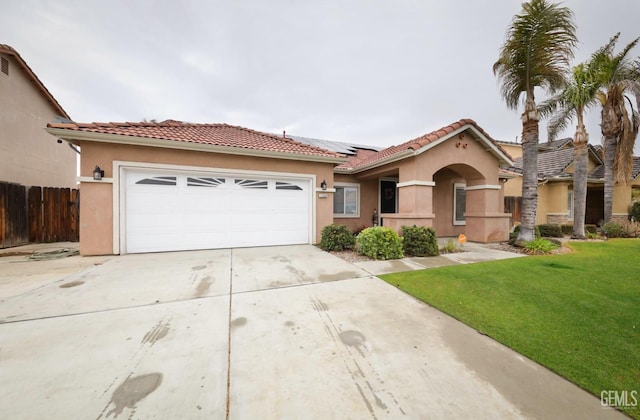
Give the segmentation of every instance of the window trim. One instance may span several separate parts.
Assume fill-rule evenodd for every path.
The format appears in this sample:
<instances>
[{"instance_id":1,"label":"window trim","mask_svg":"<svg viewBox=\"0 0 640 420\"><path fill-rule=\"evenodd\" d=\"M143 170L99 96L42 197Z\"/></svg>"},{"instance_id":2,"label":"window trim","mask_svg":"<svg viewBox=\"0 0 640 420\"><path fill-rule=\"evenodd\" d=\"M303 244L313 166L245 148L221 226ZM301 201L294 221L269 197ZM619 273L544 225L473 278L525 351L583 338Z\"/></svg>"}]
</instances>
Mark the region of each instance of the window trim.
<instances>
[{"instance_id":1,"label":"window trim","mask_svg":"<svg viewBox=\"0 0 640 420\"><path fill-rule=\"evenodd\" d=\"M573 217L574 203L574 193L573 189L569 189L568 192L568 203L567 201L568 207L567 216L569 217Z\"/></svg>"},{"instance_id":2,"label":"window trim","mask_svg":"<svg viewBox=\"0 0 640 420\"><path fill-rule=\"evenodd\" d=\"M360 208L361 198L360 193L361 189L359 183L334 182L334 190L335 188L334 197L334 205L335 203L335 199L337 195L340 188L356 188L356 213L354 214L337 213L333 213L334 218L360 218Z\"/></svg>"},{"instance_id":3,"label":"window trim","mask_svg":"<svg viewBox=\"0 0 640 420\"><path fill-rule=\"evenodd\" d=\"M457 208L457 190L462 189L465 193L465 205L466 203L466 183L453 183L453 200L452 217L452 221L454 226L466 226L466 216L464 220L459 220L456 218ZM465 212L466 214L466 207Z\"/></svg>"}]
</instances>

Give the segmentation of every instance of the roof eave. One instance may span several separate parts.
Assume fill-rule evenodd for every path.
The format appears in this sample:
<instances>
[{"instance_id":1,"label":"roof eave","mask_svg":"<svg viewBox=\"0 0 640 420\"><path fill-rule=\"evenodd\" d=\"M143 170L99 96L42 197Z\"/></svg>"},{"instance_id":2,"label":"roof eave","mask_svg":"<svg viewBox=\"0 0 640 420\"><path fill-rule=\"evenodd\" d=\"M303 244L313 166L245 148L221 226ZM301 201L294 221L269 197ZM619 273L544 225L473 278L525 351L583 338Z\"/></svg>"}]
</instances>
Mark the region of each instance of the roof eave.
<instances>
[{"instance_id":1,"label":"roof eave","mask_svg":"<svg viewBox=\"0 0 640 420\"><path fill-rule=\"evenodd\" d=\"M392 155L387 157L370 163L365 165L354 168L346 169L341 169L334 171L339 173L348 174L354 174L362 172L367 170L372 169L391 163L404 159L408 157L414 156L414 150L408 149Z\"/></svg>"},{"instance_id":2,"label":"roof eave","mask_svg":"<svg viewBox=\"0 0 640 420\"><path fill-rule=\"evenodd\" d=\"M152 138L80 131L58 128L46 128L47 132L52 135L63 139L75 145L80 145L79 143L85 141L101 143L123 144L127 145L153 147L206 152L257 157L273 158L337 164L343 163L347 161L347 157L336 157L311 155L289 152L272 151L244 148L178 141L174 140Z\"/></svg>"},{"instance_id":3,"label":"roof eave","mask_svg":"<svg viewBox=\"0 0 640 420\"><path fill-rule=\"evenodd\" d=\"M62 114L61 116L68 119L72 119L71 118L59 103L33 71L26 62L25 62L17 51L10 47L8 48L4 48L0 45L0 53L2 53L13 56L32 81L37 85L41 92L56 110Z\"/></svg>"}]
</instances>

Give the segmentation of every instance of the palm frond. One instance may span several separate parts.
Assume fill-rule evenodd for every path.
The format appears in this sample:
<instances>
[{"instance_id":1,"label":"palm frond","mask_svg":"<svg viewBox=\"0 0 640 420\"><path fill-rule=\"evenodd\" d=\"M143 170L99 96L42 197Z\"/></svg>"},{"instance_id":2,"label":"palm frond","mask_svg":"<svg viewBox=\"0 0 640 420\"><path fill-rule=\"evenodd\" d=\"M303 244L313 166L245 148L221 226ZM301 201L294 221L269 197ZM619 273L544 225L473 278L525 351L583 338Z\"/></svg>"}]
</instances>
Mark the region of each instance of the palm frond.
<instances>
[{"instance_id":1,"label":"palm frond","mask_svg":"<svg viewBox=\"0 0 640 420\"><path fill-rule=\"evenodd\" d=\"M573 21L573 12L568 8L542 0L533 0L523 4L523 11L515 16L508 30L506 39L500 50L498 59L493 66L493 71L501 83L500 92L509 109L518 109L523 92L528 100L534 100L534 87L540 87L552 93L563 88L570 61L574 55L573 50L577 42L575 25Z\"/></svg>"},{"instance_id":2,"label":"palm frond","mask_svg":"<svg viewBox=\"0 0 640 420\"><path fill-rule=\"evenodd\" d=\"M577 118L579 111L575 107L571 106L565 106L557 110L557 111L550 120L547 127L548 133L549 141L555 140L560 132L564 131L575 118Z\"/></svg>"}]
</instances>

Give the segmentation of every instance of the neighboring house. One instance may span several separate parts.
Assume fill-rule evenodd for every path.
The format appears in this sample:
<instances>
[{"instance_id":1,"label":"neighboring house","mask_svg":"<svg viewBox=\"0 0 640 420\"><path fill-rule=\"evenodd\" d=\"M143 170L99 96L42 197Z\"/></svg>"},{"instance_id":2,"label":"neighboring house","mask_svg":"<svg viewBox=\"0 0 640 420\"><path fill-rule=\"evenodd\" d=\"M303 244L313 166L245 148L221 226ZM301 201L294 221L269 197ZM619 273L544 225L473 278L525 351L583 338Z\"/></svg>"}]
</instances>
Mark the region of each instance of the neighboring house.
<instances>
[{"instance_id":1,"label":"neighboring house","mask_svg":"<svg viewBox=\"0 0 640 420\"><path fill-rule=\"evenodd\" d=\"M69 119L68 115L18 53L8 45L0 44L0 101L2 108L0 115L0 182L18 183L27 186L61 187L76 188L77 154L66 144L60 144L45 131L46 124L60 117Z\"/></svg>"},{"instance_id":2,"label":"neighboring house","mask_svg":"<svg viewBox=\"0 0 640 420\"><path fill-rule=\"evenodd\" d=\"M160 123L50 123L47 130L50 134L82 147L80 248L83 255L110 254L216 248L319 243L323 226L343 222L353 229L378 223L397 229L404 225L433 226L440 237L465 233L469 240L483 242L500 241L508 239L510 215L503 212L503 190L499 178L499 167L513 165L511 158L493 139L472 120L462 120L408 142L381 150L375 148L334 142L323 142L322 147L315 146L320 140L279 136L224 124L191 124L168 120Z\"/></svg>"},{"instance_id":3,"label":"neighboring house","mask_svg":"<svg viewBox=\"0 0 640 420\"><path fill-rule=\"evenodd\" d=\"M538 158L538 193L537 224L573 224L573 160L574 156L573 143L571 137L550 142L540 143ZM585 217L585 224L598 224L602 222L604 215L604 167L601 155L596 147L589 145L589 153L587 195L587 205ZM634 167L632 175L632 181L626 185L617 184L614 189L614 200L613 215L615 219L624 220L628 219L632 198L632 190L640 188L640 158L634 158ZM522 178L512 174L522 174L521 144L515 143L499 142L503 148L516 158L514 166L506 169L511 175L505 184L505 196L515 196L520 197L522 193Z\"/></svg>"}]
</instances>

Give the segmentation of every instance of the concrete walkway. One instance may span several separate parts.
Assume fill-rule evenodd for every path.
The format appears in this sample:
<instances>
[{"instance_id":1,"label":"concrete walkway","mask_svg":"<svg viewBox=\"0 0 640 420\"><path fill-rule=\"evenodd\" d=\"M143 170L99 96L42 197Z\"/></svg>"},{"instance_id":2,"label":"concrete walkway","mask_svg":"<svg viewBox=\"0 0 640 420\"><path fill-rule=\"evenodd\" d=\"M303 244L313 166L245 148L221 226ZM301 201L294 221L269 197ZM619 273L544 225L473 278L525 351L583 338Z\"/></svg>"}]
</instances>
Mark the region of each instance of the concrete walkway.
<instances>
[{"instance_id":1,"label":"concrete walkway","mask_svg":"<svg viewBox=\"0 0 640 420\"><path fill-rule=\"evenodd\" d=\"M454 265L482 262L521 257L525 256L524 254L512 253L493 249L484 244L474 243L468 243L460 247L460 252L448 253L433 257L407 257L398 260L380 261L370 261L354 262L355 265L373 275L379 275L391 273L432 268ZM439 240L441 246L445 243L447 238L444 238Z\"/></svg>"},{"instance_id":2,"label":"concrete walkway","mask_svg":"<svg viewBox=\"0 0 640 420\"><path fill-rule=\"evenodd\" d=\"M599 399L501 345L370 275L368 271L310 246L294 246L98 257L76 257L47 261L30 261L23 255L0 257L0 401L2 417L62 419L159 418L247 419L408 418L625 418L614 410L601 408Z\"/></svg>"}]
</instances>

